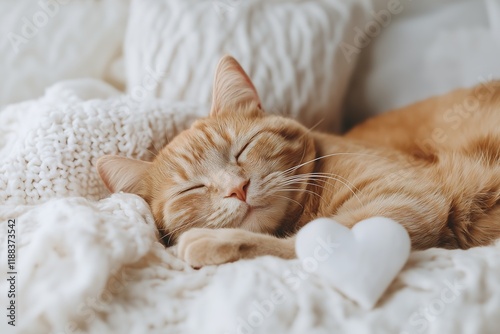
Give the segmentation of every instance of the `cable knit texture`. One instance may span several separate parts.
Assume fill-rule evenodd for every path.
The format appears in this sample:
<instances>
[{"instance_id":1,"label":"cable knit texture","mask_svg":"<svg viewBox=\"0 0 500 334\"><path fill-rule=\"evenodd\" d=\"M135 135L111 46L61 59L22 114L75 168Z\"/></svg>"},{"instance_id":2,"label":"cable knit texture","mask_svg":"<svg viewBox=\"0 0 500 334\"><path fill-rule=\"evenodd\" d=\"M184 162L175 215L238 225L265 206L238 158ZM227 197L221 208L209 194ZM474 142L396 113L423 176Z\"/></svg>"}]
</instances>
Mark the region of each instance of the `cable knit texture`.
<instances>
[{"instance_id":1,"label":"cable knit texture","mask_svg":"<svg viewBox=\"0 0 500 334\"><path fill-rule=\"evenodd\" d=\"M0 220L16 219L17 230L18 314L16 333L237 333L333 333L497 333L500 320L500 244L463 251L435 249L413 253L408 263L373 311L365 311L339 293L324 279L296 260L289 261L268 256L194 271L175 257L176 248L165 249L160 243L149 208L141 198L130 194L115 194L110 197L98 181L93 163L98 156L111 153L147 159L151 157L148 147L159 147L208 109L159 101L141 103L122 96L105 84L92 81L59 84L49 89L43 98L11 106L0 114L1 197L4 205L0 206ZM7 259L7 225L0 224L0 258ZM4 321L0 321L0 333L13 333ZM7 305L7 293L0 293L0 305ZM7 291L7 280L0 280L0 291ZM1 260L0 272L7 272L7 261Z\"/></svg>"},{"instance_id":2,"label":"cable knit texture","mask_svg":"<svg viewBox=\"0 0 500 334\"><path fill-rule=\"evenodd\" d=\"M44 97L39 100L8 107L2 113L2 118L6 120L0 127L3 138L0 142L13 143L15 148L3 147L6 155L0 168L0 190L0 200L7 203L34 204L54 197L81 196L96 200L106 195L106 191L95 170L95 160L106 154L115 154L147 160L151 159L154 150L163 147L175 134L204 112L208 114L208 106L204 110L185 103L169 104L165 101L153 100L139 103L132 97L127 98L119 96L119 92L106 84L93 80L84 80L58 84L49 89ZM81 97L95 94L101 97L108 95L115 95L114 99L83 101ZM28 124L21 126L15 122L27 118Z\"/></svg>"},{"instance_id":3,"label":"cable knit texture","mask_svg":"<svg viewBox=\"0 0 500 334\"><path fill-rule=\"evenodd\" d=\"M125 49L125 62L129 93L134 94L135 87L142 84L150 72L157 73L156 80L151 81L154 88L148 91L148 96L209 103L211 99L212 79L217 62L223 54L230 54L238 60L254 82L267 111L291 116L301 120L307 126L317 125L318 129L338 130L340 125L340 108L357 55L346 57L339 45L343 42L353 43L355 26L362 26L366 19L368 1L360 0L347 1L329 0L312 1L292 0L233 0L211 1L187 0L134 0L131 6Z\"/></svg>"}]
</instances>

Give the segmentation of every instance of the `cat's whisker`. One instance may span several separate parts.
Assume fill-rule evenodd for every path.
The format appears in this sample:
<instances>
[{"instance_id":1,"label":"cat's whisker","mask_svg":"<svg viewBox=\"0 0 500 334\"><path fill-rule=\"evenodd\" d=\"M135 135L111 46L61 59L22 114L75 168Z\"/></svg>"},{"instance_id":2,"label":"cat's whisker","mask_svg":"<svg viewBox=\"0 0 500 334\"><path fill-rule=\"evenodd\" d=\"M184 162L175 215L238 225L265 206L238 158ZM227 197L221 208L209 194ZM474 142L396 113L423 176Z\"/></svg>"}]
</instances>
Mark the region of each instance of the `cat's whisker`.
<instances>
[{"instance_id":1,"label":"cat's whisker","mask_svg":"<svg viewBox=\"0 0 500 334\"><path fill-rule=\"evenodd\" d=\"M156 153L148 148L147 150L151 155L152 159L150 160L154 160L155 156L156 158Z\"/></svg>"},{"instance_id":2,"label":"cat's whisker","mask_svg":"<svg viewBox=\"0 0 500 334\"><path fill-rule=\"evenodd\" d=\"M325 120L325 118L320 119L316 124L315 124L311 127L307 129L307 130L299 139L299 140L303 138L303 137L307 135L311 132Z\"/></svg>"},{"instance_id":3,"label":"cat's whisker","mask_svg":"<svg viewBox=\"0 0 500 334\"><path fill-rule=\"evenodd\" d=\"M286 178L286 181L303 180L313 179L316 180L327 179L336 181L341 183L349 189L358 200L361 204L361 202L356 193L357 192L359 192L359 189L353 184L346 179L340 176L334 174L322 173L307 173L305 174L301 174L295 175L291 177ZM356 192L352 189L355 188ZM305 177L308 176L310 177Z\"/></svg>"},{"instance_id":4,"label":"cat's whisker","mask_svg":"<svg viewBox=\"0 0 500 334\"><path fill-rule=\"evenodd\" d=\"M320 195L319 194L314 192L307 189L289 188L282 188L274 190L274 192L278 192L293 191L297 192L301 191L309 193L312 195L318 196L321 200L324 200L324 198Z\"/></svg>"},{"instance_id":5,"label":"cat's whisker","mask_svg":"<svg viewBox=\"0 0 500 334\"><path fill-rule=\"evenodd\" d=\"M317 174L304 175L295 175L290 177L286 177L283 182L298 180L319 179L327 179L334 180L336 181L341 180L347 183L352 187L358 190L354 185L346 179L340 176L333 174L323 174L325 175Z\"/></svg>"},{"instance_id":6,"label":"cat's whisker","mask_svg":"<svg viewBox=\"0 0 500 334\"><path fill-rule=\"evenodd\" d=\"M358 192L360 191L359 190L355 185L345 178L339 175L328 173L308 173L304 174L301 174L295 175L288 177L285 178L285 181L301 180L316 179L328 179L336 181L343 183L344 182L348 184L349 188L353 188Z\"/></svg>"},{"instance_id":7,"label":"cat's whisker","mask_svg":"<svg viewBox=\"0 0 500 334\"><path fill-rule=\"evenodd\" d=\"M310 181L323 181L326 183L328 182L323 180L311 178L296 178L298 179L288 180L284 181L279 183L278 186L287 186L293 184L301 184L312 185L320 187L324 189L324 186L321 185Z\"/></svg>"},{"instance_id":8,"label":"cat's whisker","mask_svg":"<svg viewBox=\"0 0 500 334\"><path fill-rule=\"evenodd\" d=\"M291 184L285 185L283 186L290 186L294 184L300 185L304 185L306 186L310 184L304 181L302 182L296 182ZM333 196L333 191L323 186L319 185L314 185L321 188L325 191L327 191L331 193ZM305 190L307 189L295 188L294 187L294 191L297 190ZM320 195L314 192L313 193L323 199ZM290 189L285 189L288 190Z\"/></svg>"},{"instance_id":9,"label":"cat's whisker","mask_svg":"<svg viewBox=\"0 0 500 334\"><path fill-rule=\"evenodd\" d=\"M331 177L338 178L344 181L354 188L357 191L359 191L355 185L347 179L337 174L329 173L315 172L311 172L313 173L296 174L288 177L286 177L286 179L291 178L298 176L314 176L327 177Z\"/></svg>"},{"instance_id":10,"label":"cat's whisker","mask_svg":"<svg viewBox=\"0 0 500 334\"><path fill-rule=\"evenodd\" d=\"M291 201L295 203L301 207L302 209L304 208L302 204L299 202L293 199L286 196L276 195L271 194L270 197L277 197L286 199L287 201Z\"/></svg>"},{"instance_id":11,"label":"cat's whisker","mask_svg":"<svg viewBox=\"0 0 500 334\"><path fill-rule=\"evenodd\" d=\"M362 206L362 203L360 199L357 195L355 191L347 184L341 180L331 177L326 178L329 179L334 180L338 182L339 182L345 186L353 195L358 201ZM308 185L311 184L308 179L304 179L300 180L292 181L286 183L282 183L282 185L299 184L304 184ZM325 187L318 184L313 184L325 190L327 190L333 194L333 190L331 190ZM315 179L318 180L322 180L320 179ZM325 183L327 182L326 180Z\"/></svg>"},{"instance_id":12,"label":"cat's whisker","mask_svg":"<svg viewBox=\"0 0 500 334\"><path fill-rule=\"evenodd\" d=\"M305 184L307 185L312 184L311 181L317 181L321 180L325 182L328 182L324 180L333 180L340 183L346 187L350 191L360 204L363 204L357 194L355 193L360 191L354 185L344 178L332 176L335 174L321 173L305 173L303 174L294 175L286 177L284 181L279 184L282 186L286 186L292 184ZM326 190L327 188L318 184L314 184L321 188ZM355 192L353 189L354 187L356 190Z\"/></svg>"},{"instance_id":13,"label":"cat's whisker","mask_svg":"<svg viewBox=\"0 0 500 334\"><path fill-rule=\"evenodd\" d=\"M298 180L296 181L285 183L280 184L280 186L287 186L295 184L299 184L308 186L309 185L313 185L329 191L331 192L333 192L325 187L325 186L317 184L314 184L310 182L307 181L309 180Z\"/></svg>"},{"instance_id":14,"label":"cat's whisker","mask_svg":"<svg viewBox=\"0 0 500 334\"><path fill-rule=\"evenodd\" d=\"M328 154L308 161L303 163L296 166L291 167L284 171L280 173L284 175L285 175L290 173L310 163L315 162L322 159L341 155L357 155L375 157L388 160L391 160L385 157L382 157L378 155L365 153L344 152L338 152L336 153Z\"/></svg>"}]
</instances>

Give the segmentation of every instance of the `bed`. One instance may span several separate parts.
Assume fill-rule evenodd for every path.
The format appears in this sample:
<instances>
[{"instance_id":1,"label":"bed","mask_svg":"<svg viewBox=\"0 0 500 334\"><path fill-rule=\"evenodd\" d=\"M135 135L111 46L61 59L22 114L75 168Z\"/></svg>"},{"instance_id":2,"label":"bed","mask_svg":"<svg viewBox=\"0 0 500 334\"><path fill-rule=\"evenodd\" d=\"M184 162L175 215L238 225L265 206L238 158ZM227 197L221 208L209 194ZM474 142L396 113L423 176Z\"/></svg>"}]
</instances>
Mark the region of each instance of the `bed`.
<instances>
[{"instance_id":1,"label":"bed","mask_svg":"<svg viewBox=\"0 0 500 334\"><path fill-rule=\"evenodd\" d=\"M255 13L274 11L293 27L295 1L252 1L249 8L237 1L158 1L126 1L52 1L50 5L0 4L12 13L0 28L6 34L13 32L26 39L15 53L10 39L2 46L2 89L0 95L0 271L11 272L8 261L8 234L16 233L16 327L10 326L4 318L0 324L0 333L438 333L496 333L500 324L500 244L464 250L433 249L414 253L373 310L365 310L341 294L320 275L304 272L300 260L285 260L269 256L195 270L176 257L176 247L164 248L146 202L133 194L110 194L101 183L95 169L95 160L106 153L150 160L156 150L198 118L208 113L205 79L220 52L238 51L237 44L223 44L229 36L204 44L203 71L194 86L187 78L193 79L195 59L182 52L202 40L203 35L188 42L182 36L193 36L192 28L202 24L230 26L244 15L255 19ZM369 116L462 86L500 77L500 7L496 1L422 1L418 4L402 1L385 28L346 63L340 48L314 49L292 61L312 72L287 72L282 57L253 46L237 56L256 80L257 89L271 80L283 94L265 95L263 101L271 112L285 112L312 127L321 118L328 118L318 126L338 131ZM332 1L318 1L315 7L303 8L316 16L322 5L336 13L340 27L333 35L321 35L337 46L355 39L355 27L366 27L382 9L389 11L389 1L353 1L348 5ZM298 77L313 87L327 83L335 88L335 94L314 91L288 103L284 97L294 96ZM181 30L176 36L165 19L172 12L179 13ZM327 67L336 78L315 82L315 74ZM25 17L38 31L29 39L23 35ZM316 67L312 65L326 52L335 60ZM313 112L306 113L303 106L312 99L317 99ZM2 291L0 302L8 306L12 298ZM9 280L0 280L0 291L11 289ZM271 66L284 70L274 76L265 70ZM412 47L402 50L401 43L410 40ZM265 59L268 67L262 67L254 59ZM79 24L89 27L84 31L74 27ZM303 33L303 44L312 36ZM212 7L213 14L200 15ZM277 37L284 30L275 26ZM14 233L7 227L15 221ZM333 97L334 105L322 96ZM421 56L411 54L421 49Z\"/></svg>"}]
</instances>

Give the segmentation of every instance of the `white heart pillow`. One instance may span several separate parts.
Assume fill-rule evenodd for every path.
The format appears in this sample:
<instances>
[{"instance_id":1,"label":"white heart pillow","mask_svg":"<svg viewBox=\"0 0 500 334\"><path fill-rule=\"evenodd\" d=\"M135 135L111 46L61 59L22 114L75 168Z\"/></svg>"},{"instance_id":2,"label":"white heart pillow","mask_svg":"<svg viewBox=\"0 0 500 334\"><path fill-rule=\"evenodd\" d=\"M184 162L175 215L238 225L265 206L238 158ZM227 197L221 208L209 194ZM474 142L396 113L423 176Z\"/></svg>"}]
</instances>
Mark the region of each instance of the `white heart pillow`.
<instances>
[{"instance_id":1,"label":"white heart pillow","mask_svg":"<svg viewBox=\"0 0 500 334\"><path fill-rule=\"evenodd\" d=\"M351 229L327 218L321 218L311 222L299 231L296 241L296 251L304 266L311 266L327 279L342 293L356 302L365 309L373 308L386 289L405 264L410 254L411 243L409 235L403 226L390 219L382 217L373 217L359 222Z\"/></svg>"},{"instance_id":2,"label":"white heart pillow","mask_svg":"<svg viewBox=\"0 0 500 334\"><path fill-rule=\"evenodd\" d=\"M342 42L351 42L354 37L354 27L363 25L370 6L366 0L321 0L313 1L291 0L202 1L198 0L132 0L125 46L125 61L128 91L135 98L156 97L207 104L211 102L212 81L216 64L222 55L230 54L238 60L254 82L267 111L296 117L309 127L321 121L317 129L338 130L340 123L340 108L355 62L355 57L346 57L340 46Z\"/></svg>"}]
</instances>

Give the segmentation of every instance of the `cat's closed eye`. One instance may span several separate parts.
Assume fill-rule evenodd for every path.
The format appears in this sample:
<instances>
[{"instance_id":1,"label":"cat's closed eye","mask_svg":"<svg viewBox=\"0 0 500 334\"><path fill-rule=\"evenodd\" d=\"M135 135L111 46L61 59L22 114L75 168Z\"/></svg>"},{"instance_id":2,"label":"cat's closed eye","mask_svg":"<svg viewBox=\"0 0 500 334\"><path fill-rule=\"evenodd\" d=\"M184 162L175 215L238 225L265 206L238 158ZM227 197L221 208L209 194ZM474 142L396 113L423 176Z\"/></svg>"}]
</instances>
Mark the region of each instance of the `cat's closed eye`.
<instances>
[{"instance_id":1,"label":"cat's closed eye","mask_svg":"<svg viewBox=\"0 0 500 334\"><path fill-rule=\"evenodd\" d=\"M257 133L251 137L248 141L240 150L235 156L236 161L238 161L238 160L242 154L249 146L255 139L259 134L262 134L259 132Z\"/></svg>"},{"instance_id":2,"label":"cat's closed eye","mask_svg":"<svg viewBox=\"0 0 500 334\"><path fill-rule=\"evenodd\" d=\"M202 184L198 184L200 185L196 185L188 188L179 192L179 194L183 194L194 190L203 188L206 186Z\"/></svg>"},{"instance_id":3,"label":"cat's closed eye","mask_svg":"<svg viewBox=\"0 0 500 334\"><path fill-rule=\"evenodd\" d=\"M238 160L243 152L246 150L251 142L252 141L250 141L246 143L243 147L235 156L236 161L238 161Z\"/></svg>"}]
</instances>

